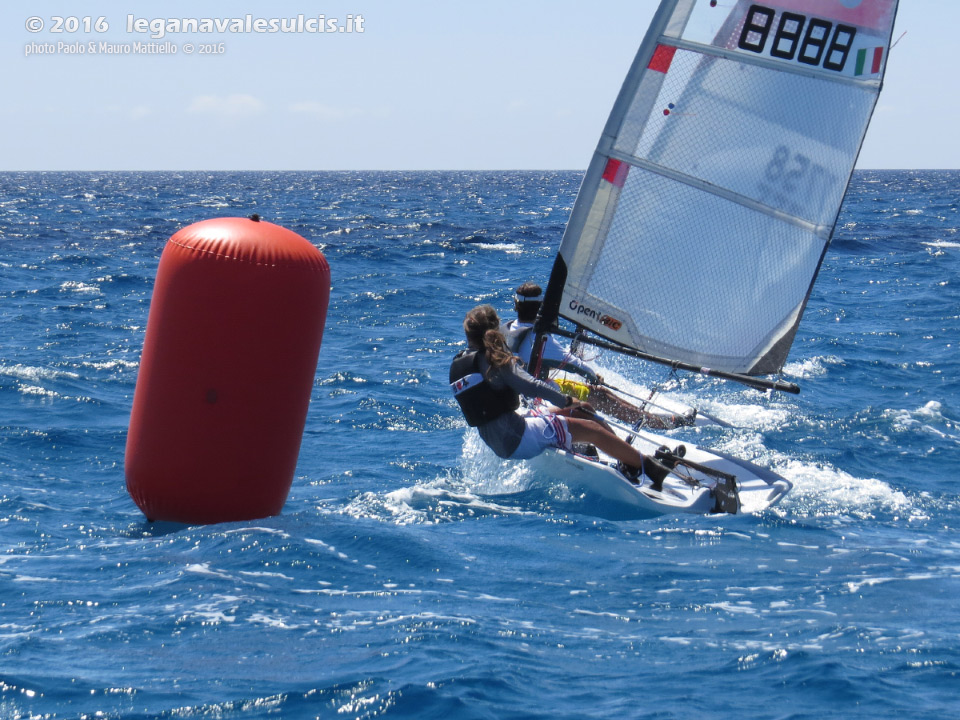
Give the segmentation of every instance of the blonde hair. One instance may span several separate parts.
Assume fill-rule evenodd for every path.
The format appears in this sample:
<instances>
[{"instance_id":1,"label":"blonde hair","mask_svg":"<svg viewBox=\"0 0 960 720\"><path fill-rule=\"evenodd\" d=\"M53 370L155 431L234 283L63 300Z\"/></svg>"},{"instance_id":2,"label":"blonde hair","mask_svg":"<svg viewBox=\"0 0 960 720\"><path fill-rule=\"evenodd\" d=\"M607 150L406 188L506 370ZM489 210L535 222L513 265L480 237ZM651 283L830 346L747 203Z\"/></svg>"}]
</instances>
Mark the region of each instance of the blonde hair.
<instances>
[{"instance_id":1,"label":"blonde hair","mask_svg":"<svg viewBox=\"0 0 960 720\"><path fill-rule=\"evenodd\" d=\"M489 305L480 305L468 312L462 324L469 344L479 350L483 350L486 358L492 369L497 369L517 359L509 350L505 338L499 329L500 321L495 309Z\"/></svg>"}]
</instances>

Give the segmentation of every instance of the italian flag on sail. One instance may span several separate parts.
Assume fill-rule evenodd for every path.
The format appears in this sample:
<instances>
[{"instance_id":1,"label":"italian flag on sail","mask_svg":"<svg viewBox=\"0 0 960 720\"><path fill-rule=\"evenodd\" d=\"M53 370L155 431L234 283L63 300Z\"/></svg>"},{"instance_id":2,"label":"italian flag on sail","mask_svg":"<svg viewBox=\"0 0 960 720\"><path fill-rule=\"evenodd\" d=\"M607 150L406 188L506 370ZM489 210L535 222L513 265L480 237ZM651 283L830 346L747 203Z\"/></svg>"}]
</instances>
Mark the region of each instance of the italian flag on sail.
<instances>
[{"instance_id":1,"label":"italian flag on sail","mask_svg":"<svg viewBox=\"0 0 960 720\"><path fill-rule=\"evenodd\" d=\"M873 48L862 48L857 52L855 70L855 76L860 76L866 74L872 75L879 73L882 65L884 47L880 46Z\"/></svg>"}]
</instances>

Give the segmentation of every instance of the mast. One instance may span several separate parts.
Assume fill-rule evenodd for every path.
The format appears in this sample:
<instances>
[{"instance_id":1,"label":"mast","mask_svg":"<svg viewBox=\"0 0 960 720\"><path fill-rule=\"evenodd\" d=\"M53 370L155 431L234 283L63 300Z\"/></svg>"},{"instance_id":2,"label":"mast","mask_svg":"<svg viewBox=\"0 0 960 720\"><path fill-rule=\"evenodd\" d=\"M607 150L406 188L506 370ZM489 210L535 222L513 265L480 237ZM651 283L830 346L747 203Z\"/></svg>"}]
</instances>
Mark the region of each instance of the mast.
<instances>
[{"instance_id":1,"label":"mast","mask_svg":"<svg viewBox=\"0 0 960 720\"><path fill-rule=\"evenodd\" d=\"M778 373L785 362L829 244L849 181L882 85L898 0L872 0L860 3L822 0L663 0L629 70L584 177L552 269L536 330L538 342L564 318L603 339L611 349L671 366L733 379ZM795 392L793 384L761 381L759 385Z\"/></svg>"},{"instance_id":2,"label":"mast","mask_svg":"<svg viewBox=\"0 0 960 720\"><path fill-rule=\"evenodd\" d=\"M635 94L642 72L649 63L657 46L658 40L669 22L678 0L662 0L650 24L621 87L580 187L576 201L562 238L561 243L581 229L589 211L595 189L603 174L606 162L605 154L614 141ZM534 330L536 334L530 361L531 368L538 368L545 335L558 326L560 304L567 276L566 264L562 256L557 253Z\"/></svg>"}]
</instances>

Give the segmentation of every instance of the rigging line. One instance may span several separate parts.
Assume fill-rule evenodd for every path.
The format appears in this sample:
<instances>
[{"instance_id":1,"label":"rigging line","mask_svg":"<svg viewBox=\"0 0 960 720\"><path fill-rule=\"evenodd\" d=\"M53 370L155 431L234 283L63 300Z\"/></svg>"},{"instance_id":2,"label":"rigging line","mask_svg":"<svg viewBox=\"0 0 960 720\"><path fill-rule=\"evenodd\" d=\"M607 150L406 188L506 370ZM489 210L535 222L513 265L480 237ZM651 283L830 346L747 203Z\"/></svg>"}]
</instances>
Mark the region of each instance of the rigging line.
<instances>
[{"instance_id":1,"label":"rigging line","mask_svg":"<svg viewBox=\"0 0 960 720\"><path fill-rule=\"evenodd\" d=\"M641 411L648 405L655 407L661 407L653 403L653 399L660 393L660 388L670 379L671 375L676 375L675 368L668 373L666 380L662 382L657 382L653 383L648 396L646 400L641 400L642 404Z\"/></svg>"},{"instance_id":2,"label":"rigging line","mask_svg":"<svg viewBox=\"0 0 960 720\"><path fill-rule=\"evenodd\" d=\"M609 384L601 380L600 382L594 383L616 392L627 397L638 401L646 406L649 406L672 414L676 414L676 410L655 402L651 399L645 399L642 397L628 392L618 387Z\"/></svg>"},{"instance_id":3,"label":"rigging line","mask_svg":"<svg viewBox=\"0 0 960 720\"><path fill-rule=\"evenodd\" d=\"M673 378L679 382L679 377L677 369L675 366L671 366L664 380L657 383L653 383L648 399L645 403L652 404L653 398L660 394L663 387Z\"/></svg>"},{"instance_id":4,"label":"rigging line","mask_svg":"<svg viewBox=\"0 0 960 720\"><path fill-rule=\"evenodd\" d=\"M580 346L586 344L583 342L586 335L586 329L577 323L574 337L570 345L568 355L570 357L576 357L585 362L592 362L596 360L600 357L600 353L596 353L591 357L587 358L584 349Z\"/></svg>"},{"instance_id":5,"label":"rigging line","mask_svg":"<svg viewBox=\"0 0 960 720\"><path fill-rule=\"evenodd\" d=\"M567 358L571 355L569 352L564 354L559 365L551 369L548 365L547 374L552 381L562 372L567 372L565 369L566 365L570 364ZM546 337L543 344L546 345ZM542 355L539 361L542 362Z\"/></svg>"},{"instance_id":6,"label":"rigging line","mask_svg":"<svg viewBox=\"0 0 960 720\"><path fill-rule=\"evenodd\" d=\"M675 460L678 465L682 465L690 469L698 471L705 475L717 478L724 479L736 480L736 476L724 471L694 461L688 460L668 448L666 448L671 460ZM607 420L608 424L634 437L642 439L652 443L657 436L651 437L640 430L635 430L615 421Z\"/></svg>"},{"instance_id":7,"label":"rigging line","mask_svg":"<svg viewBox=\"0 0 960 720\"><path fill-rule=\"evenodd\" d=\"M888 53L893 50L900 41L907 33L907 31L904 31L890 47L888 51Z\"/></svg>"},{"instance_id":8,"label":"rigging line","mask_svg":"<svg viewBox=\"0 0 960 720\"><path fill-rule=\"evenodd\" d=\"M640 402L639 410L645 413L647 406L674 413L672 409L660 404L653 402L653 398L659 393L659 384L654 384L647 399L628 393L604 382L599 375L595 382L587 382L588 387L592 385L598 385L620 393L625 396ZM585 329L578 325L573 335L569 351L571 356L575 353L579 345L588 343ZM671 376L679 378L675 368L668 374L667 381ZM554 376L561 371L566 363L566 358L563 363L558 367Z\"/></svg>"},{"instance_id":9,"label":"rigging line","mask_svg":"<svg viewBox=\"0 0 960 720\"><path fill-rule=\"evenodd\" d=\"M555 380L559 373L564 372L569 372L580 376L579 367L572 362L572 358L577 357L575 350L576 346L582 343L583 338L585 337L583 329L578 326L578 329L573 337L571 345L563 355L560 364L552 369L548 366L547 371L551 380ZM569 371L565 369L567 365L573 365L574 369ZM538 360L542 362L542 356ZM544 347L547 341L545 338ZM587 382L588 387L591 383Z\"/></svg>"},{"instance_id":10,"label":"rigging line","mask_svg":"<svg viewBox=\"0 0 960 720\"><path fill-rule=\"evenodd\" d=\"M587 337L584 341L602 349L606 349L632 357L673 367L678 369L711 377L734 381L747 386L762 390L776 390L799 395L800 387L794 383L779 381L770 381L736 372L722 371L711 368L661 357L635 349L623 344L612 341ZM549 332L571 338L571 333L557 325L553 325Z\"/></svg>"},{"instance_id":11,"label":"rigging line","mask_svg":"<svg viewBox=\"0 0 960 720\"><path fill-rule=\"evenodd\" d=\"M631 399L638 401L643 404L675 415L677 414L677 410L655 402L651 399L646 401L643 397L631 393L623 389L600 380L597 384ZM712 415L704 412L699 408L696 408L697 416L702 417L722 427L732 427L731 424Z\"/></svg>"}]
</instances>

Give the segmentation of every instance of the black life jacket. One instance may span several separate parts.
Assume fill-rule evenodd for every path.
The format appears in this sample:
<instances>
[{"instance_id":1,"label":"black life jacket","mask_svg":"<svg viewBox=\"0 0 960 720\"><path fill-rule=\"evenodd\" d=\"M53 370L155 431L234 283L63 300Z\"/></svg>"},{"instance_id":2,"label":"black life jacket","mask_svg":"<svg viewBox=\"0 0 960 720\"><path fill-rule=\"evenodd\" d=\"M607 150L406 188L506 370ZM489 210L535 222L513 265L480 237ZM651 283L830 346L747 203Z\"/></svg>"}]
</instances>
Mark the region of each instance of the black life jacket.
<instances>
[{"instance_id":1,"label":"black life jacket","mask_svg":"<svg viewBox=\"0 0 960 720\"><path fill-rule=\"evenodd\" d=\"M506 413L516 410L520 403L519 394L507 387L497 390L489 383L480 371L479 364L479 351L468 350L460 352L453 360L450 370L450 383L451 389L462 410L468 425L475 427L489 422Z\"/></svg>"}]
</instances>

